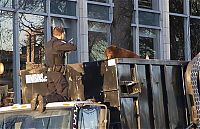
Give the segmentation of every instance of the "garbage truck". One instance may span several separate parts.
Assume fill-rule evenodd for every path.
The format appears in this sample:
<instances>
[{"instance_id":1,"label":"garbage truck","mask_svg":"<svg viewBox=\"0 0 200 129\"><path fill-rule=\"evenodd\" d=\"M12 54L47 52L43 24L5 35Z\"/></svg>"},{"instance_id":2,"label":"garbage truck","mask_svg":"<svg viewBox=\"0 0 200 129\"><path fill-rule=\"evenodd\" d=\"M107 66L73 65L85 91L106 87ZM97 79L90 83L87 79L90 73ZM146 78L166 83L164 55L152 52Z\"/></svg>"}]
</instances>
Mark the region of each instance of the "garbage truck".
<instances>
[{"instance_id":1,"label":"garbage truck","mask_svg":"<svg viewBox=\"0 0 200 129\"><path fill-rule=\"evenodd\" d=\"M96 129L106 129L107 122L108 122L105 114L107 114L107 108L105 105L91 102L89 101L72 101L70 102L60 102L50 103L46 105L46 109L44 113L40 113L37 111L32 111L30 105L31 104L26 104L20 105L16 104L12 106L4 107L0 108L0 128L3 129L91 129L89 128Z\"/></svg>"},{"instance_id":2,"label":"garbage truck","mask_svg":"<svg viewBox=\"0 0 200 129\"><path fill-rule=\"evenodd\" d=\"M141 129L146 128L150 129L163 128L171 129L186 128L198 128L199 122L199 83L200 53L191 61L165 60L150 59L118 58L106 60L73 64L67 64L65 67L64 74L69 85L69 93L71 100L70 102L48 103L47 109L43 114L36 111L32 111L26 112L21 109L18 109L30 118L26 118L31 121L29 125L34 124L34 120L40 118L47 118L48 124L55 127L57 122L56 120L59 121L57 128L63 128L68 125L59 124L60 120L56 118L54 121L52 117L62 115L63 119L65 118L62 113L58 114L51 112L55 110L59 111L64 109L71 111L70 117L72 118L67 122L70 126L70 128L85 129ZM22 85L22 101L25 105L30 103L32 94L37 93L44 95L47 93L47 85L46 68L40 64L27 64L27 68L25 70L21 70L20 74ZM21 117L15 117L10 112L14 114L21 114L16 110L10 110L7 112L5 111L3 116L10 116L8 117L2 117L2 121L13 117L13 122L18 121ZM73 128L73 116L77 105L79 105L78 112L76 119L77 126ZM64 105L69 105L72 104L73 106L64 107ZM51 125L51 117L54 123L55 124ZM92 119L94 124L86 123L92 121ZM84 117L80 117L82 112L83 112ZM88 101L92 99L96 101L94 102ZM44 124L44 122L40 120L40 124ZM1 125L5 127L5 122ZM32 113L33 116L29 117ZM19 125L23 128L22 124ZM63 106L59 106L60 103ZM11 106L10 108L15 108ZM48 115L48 113L53 115Z\"/></svg>"}]
</instances>

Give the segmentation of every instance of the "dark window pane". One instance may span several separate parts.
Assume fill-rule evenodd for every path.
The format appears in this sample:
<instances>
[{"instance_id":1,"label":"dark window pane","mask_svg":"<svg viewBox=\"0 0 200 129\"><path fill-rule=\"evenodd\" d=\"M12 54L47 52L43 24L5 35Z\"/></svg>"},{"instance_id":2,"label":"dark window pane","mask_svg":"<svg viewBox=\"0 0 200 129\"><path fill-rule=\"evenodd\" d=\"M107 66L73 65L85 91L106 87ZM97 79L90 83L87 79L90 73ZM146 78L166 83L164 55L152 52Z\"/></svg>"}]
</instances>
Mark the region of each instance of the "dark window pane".
<instances>
[{"instance_id":1,"label":"dark window pane","mask_svg":"<svg viewBox=\"0 0 200 129\"><path fill-rule=\"evenodd\" d=\"M159 20L160 22L159 18L159 14L152 13L148 12L139 11L139 24L145 25L158 26L159 26Z\"/></svg>"},{"instance_id":2,"label":"dark window pane","mask_svg":"<svg viewBox=\"0 0 200 129\"><path fill-rule=\"evenodd\" d=\"M73 16L76 16L76 2L64 0L51 0L50 7L50 9L51 13L58 14Z\"/></svg>"},{"instance_id":3,"label":"dark window pane","mask_svg":"<svg viewBox=\"0 0 200 129\"><path fill-rule=\"evenodd\" d=\"M0 86L4 85L10 87L8 88L12 88L13 70L13 17L12 13L3 11L1 11L0 16L0 63L3 63L4 65L4 70L3 74L0 74Z\"/></svg>"},{"instance_id":4,"label":"dark window pane","mask_svg":"<svg viewBox=\"0 0 200 129\"><path fill-rule=\"evenodd\" d=\"M5 7L12 8L12 0L0 0L0 7Z\"/></svg>"},{"instance_id":5,"label":"dark window pane","mask_svg":"<svg viewBox=\"0 0 200 129\"><path fill-rule=\"evenodd\" d=\"M139 31L139 44L140 56L144 58L148 55L150 59L151 58L152 59L156 57L156 51L158 51L159 38L158 40L159 36L158 38L158 30L151 29L145 28L140 28Z\"/></svg>"},{"instance_id":6,"label":"dark window pane","mask_svg":"<svg viewBox=\"0 0 200 129\"><path fill-rule=\"evenodd\" d=\"M45 12L45 1L43 0L19 0L19 5L20 9L27 10L28 11L41 12Z\"/></svg>"},{"instance_id":7,"label":"dark window pane","mask_svg":"<svg viewBox=\"0 0 200 129\"><path fill-rule=\"evenodd\" d=\"M88 4L88 17L91 18L103 20L109 20L109 7L98 5Z\"/></svg>"},{"instance_id":8,"label":"dark window pane","mask_svg":"<svg viewBox=\"0 0 200 129\"><path fill-rule=\"evenodd\" d=\"M170 12L183 14L183 0L169 0L169 6Z\"/></svg>"},{"instance_id":9,"label":"dark window pane","mask_svg":"<svg viewBox=\"0 0 200 129\"><path fill-rule=\"evenodd\" d=\"M21 69L25 69L25 64L32 62L30 63L42 64L44 59L44 21L44 17L42 16L27 14L20 14L19 18L20 22L20 26L19 38L21 57L20 61L21 65Z\"/></svg>"},{"instance_id":10,"label":"dark window pane","mask_svg":"<svg viewBox=\"0 0 200 129\"><path fill-rule=\"evenodd\" d=\"M192 58L196 56L200 51L200 20L198 19L191 19L190 24L190 31L191 37L190 35L191 40L190 38L191 42L191 52Z\"/></svg>"},{"instance_id":11,"label":"dark window pane","mask_svg":"<svg viewBox=\"0 0 200 129\"><path fill-rule=\"evenodd\" d=\"M172 16L170 16L170 51L171 59L176 60L184 60L185 55L184 54L184 18L180 17Z\"/></svg>"},{"instance_id":12,"label":"dark window pane","mask_svg":"<svg viewBox=\"0 0 200 129\"><path fill-rule=\"evenodd\" d=\"M139 42L140 51L140 55L142 58L146 58L147 54L149 57L149 58L153 59L154 57L155 50L154 49L153 42L153 38L145 37L139 37L139 40L140 44Z\"/></svg>"},{"instance_id":13,"label":"dark window pane","mask_svg":"<svg viewBox=\"0 0 200 129\"><path fill-rule=\"evenodd\" d=\"M87 1L92 1L105 3L109 3L109 0L89 0Z\"/></svg>"},{"instance_id":14,"label":"dark window pane","mask_svg":"<svg viewBox=\"0 0 200 129\"><path fill-rule=\"evenodd\" d=\"M152 9L152 0L138 0L138 4L139 8L143 8Z\"/></svg>"},{"instance_id":15,"label":"dark window pane","mask_svg":"<svg viewBox=\"0 0 200 129\"><path fill-rule=\"evenodd\" d=\"M63 28L64 28L65 32L64 30L65 34L65 37L64 37L66 41L67 41L73 38L73 40L72 40L75 45L77 42L77 25L75 20L73 20L62 18L58 18L52 17L51 20L51 24L52 28L51 26L52 30L54 28L52 27L59 26ZM75 51L71 52L67 57L66 55L65 64L70 63L76 63L78 61L77 56L77 51Z\"/></svg>"},{"instance_id":16,"label":"dark window pane","mask_svg":"<svg viewBox=\"0 0 200 129\"><path fill-rule=\"evenodd\" d=\"M103 60L104 58L104 53L105 49L108 45L110 34L110 28L108 24L99 23L95 22L89 22L89 30L88 35L89 51L89 59L90 61Z\"/></svg>"},{"instance_id":17,"label":"dark window pane","mask_svg":"<svg viewBox=\"0 0 200 129\"><path fill-rule=\"evenodd\" d=\"M196 16L200 16L200 1L198 0L190 0L190 14Z\"/></svg>"}]
</instances>

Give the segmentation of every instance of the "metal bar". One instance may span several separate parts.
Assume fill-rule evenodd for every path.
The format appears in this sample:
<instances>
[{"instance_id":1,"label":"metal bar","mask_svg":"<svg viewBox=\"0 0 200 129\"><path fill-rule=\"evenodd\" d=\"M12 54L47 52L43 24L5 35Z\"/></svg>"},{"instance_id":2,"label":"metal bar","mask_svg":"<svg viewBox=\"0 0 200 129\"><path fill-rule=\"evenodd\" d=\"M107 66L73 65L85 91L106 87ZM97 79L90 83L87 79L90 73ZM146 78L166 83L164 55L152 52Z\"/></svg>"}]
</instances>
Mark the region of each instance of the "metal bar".
<instances>
[{"instance_id":1,"label":"metal bar","mask_svg":"<svg viewBox=\"0 0 200 129\"><path fill-rule=\"evenodd\" d=\"M144 64L159 65L187 65L188 62L187 61L183 61L169 60L161 60L151 59L149 60L143 59L127 58L116 58L115 61L116 64Z\"/></svg>"},{"instance_id":2,"label":"metal bar","mask_svg":"<svg viewBox=\"0 0 200 129\"><path fill-rule=\"evenodd\" d=\"M19 21L18 17L19 13L18 11L14 13L13 24L13 52L14 50L13 59L13 80L14 96L15 96L14 99L14 103L22 104L21 103L21 92L20 79L19 75L20 67L20 55L19 51L20 53L19 46ZM15 0L16 3L14 4L16 9L17 7L18 9L18 0Z\"/></svg>"}]
</instances>

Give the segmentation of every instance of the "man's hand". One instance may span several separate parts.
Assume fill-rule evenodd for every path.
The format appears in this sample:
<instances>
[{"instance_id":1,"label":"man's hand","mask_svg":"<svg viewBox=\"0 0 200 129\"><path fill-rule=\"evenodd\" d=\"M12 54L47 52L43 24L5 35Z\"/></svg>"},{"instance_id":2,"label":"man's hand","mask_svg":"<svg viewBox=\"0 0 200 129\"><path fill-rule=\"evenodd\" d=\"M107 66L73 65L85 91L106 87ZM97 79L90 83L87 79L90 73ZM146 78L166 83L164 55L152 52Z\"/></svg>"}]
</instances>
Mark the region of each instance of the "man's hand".
<instances>
[{"instance_id":1,"label":"man's hand","mask_svg":"<svg viewBox=\"0 0 200 129\"><path fill-rule=\"evenodd\" d=\"M72 38L67 42L73 44L73 38Z\"/></svg>"}]
</instances>

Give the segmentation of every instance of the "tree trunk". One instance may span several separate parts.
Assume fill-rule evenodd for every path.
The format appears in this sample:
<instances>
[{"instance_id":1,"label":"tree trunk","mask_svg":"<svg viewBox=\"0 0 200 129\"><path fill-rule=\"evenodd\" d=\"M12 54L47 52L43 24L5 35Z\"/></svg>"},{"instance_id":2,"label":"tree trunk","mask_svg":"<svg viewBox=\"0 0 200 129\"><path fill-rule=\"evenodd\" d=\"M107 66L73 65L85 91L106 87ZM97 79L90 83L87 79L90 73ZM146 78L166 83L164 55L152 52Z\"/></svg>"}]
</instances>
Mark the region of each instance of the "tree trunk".
<instances>
[{"instance_id":1,"label":"tree trunk","mask_svg":"<svg viewBox=\"0 0 200 129\"><path fill-rule=\"evenodd\" d=\"M126 49L132 50L133 46L132 41L131 29L132 29L131 25L132 19L133 9L133 5L132 0L114 0L114 8L113 21L111 29L112 37L112 44L117 46L122 47Z\"/></svg>"}]
</instances>

